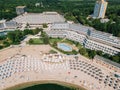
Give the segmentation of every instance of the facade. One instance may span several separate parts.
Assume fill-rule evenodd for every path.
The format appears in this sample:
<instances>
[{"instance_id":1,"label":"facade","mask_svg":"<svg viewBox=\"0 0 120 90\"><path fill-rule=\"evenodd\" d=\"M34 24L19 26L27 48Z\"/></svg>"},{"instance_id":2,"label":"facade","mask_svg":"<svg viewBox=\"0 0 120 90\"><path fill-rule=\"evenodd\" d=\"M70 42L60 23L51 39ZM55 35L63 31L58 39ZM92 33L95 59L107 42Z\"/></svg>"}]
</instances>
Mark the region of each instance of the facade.
<instances>
[{"instance_id":1,"label":"facade","mask_svg":"<svg viewBox=\"0 0 120 90\"><path fill-rule=\"evenodd\" d=\"M11 21L1 20L0 23L0 30L13 30L18 28L20 26L16 23L18 22Z\"/></svg>"},{"instance_id":2,"label":"facade","mask_svg":"<svg viewBox=\"0 0 120 90\"><path fill-rule=\"evenodd\" d=\"M16 10L17 15L20 15L25 13L26 11L26 6L18 6L17 5Z\"/></svg>"},{"instance_id":3,"label":"facade","mask_svg":"<svg viewBox=\"0 0 120 90\"><path fill-rule=\"evenodd\" d=\"M109 3L103 0L98 0L95 5L93 16L95 18L104 18L105 16L107 5Z\"/></svg>"},{"instance_id":4,"label":"facade","mask_svg":"<svg viewBox=\"0 0 120 90\"><path fill-rule=\"evenodd\" d=\"M109 53L107 54L113 55L118 54L116 53L120 52L120 39L118 39L118 38L111 35L112 34L105 33L98 31L97 31L90 27L86 27L81 25L76 24L60 23L54 23L53 25L52 23L51 30L45 32L49 35L48 36L52 37L56 37L65 38L76 41L83 45L86 48L93 50L99 50L104 52L105 53Z\"/></svg>"},{"instance_id":5,"label":"facade","mask_svg":"<svg viewBox=\"0 0 120 90\"><path fill-rule=\"evenodd\" d=\"M5 20L1 20L0 23L0 30L5 28L6 26L5 22L7 21Z\"/></svg>"}]
</instances>

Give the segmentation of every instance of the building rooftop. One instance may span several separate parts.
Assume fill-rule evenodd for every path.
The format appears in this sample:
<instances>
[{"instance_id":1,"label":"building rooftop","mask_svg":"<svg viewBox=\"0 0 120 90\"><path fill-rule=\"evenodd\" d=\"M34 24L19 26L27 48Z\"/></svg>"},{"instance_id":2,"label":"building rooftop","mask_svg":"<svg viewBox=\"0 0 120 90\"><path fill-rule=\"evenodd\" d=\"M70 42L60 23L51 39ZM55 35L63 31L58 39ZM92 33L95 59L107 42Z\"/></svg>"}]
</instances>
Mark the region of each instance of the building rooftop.
<instances>
[{"instance_id":1,"label":"building rooftop","mask_svg":"<svg viewBox=\"0 0 120 90\"><path fill-rule=\"evenodd\" d=\"M28 13L21 15L20 15L13 19L13 21L16 21L18 23L23 23L36 24L50 23L59 22L65 22L65 21L64 17L59 14L56 12L44 12L42 13Z\"/></svg>"},{"instance_id":2,"label":"building rooftop","mask_svg":"<svg viewBox=\"0 0 120 90\"><path fill-rule=\"evenodd\" d=\"M27 6L18 6L15 8L25 8Z\"/></svg>"},{"instance_id":3,"label":"building rooftop","mask_svg":"<svg viewBox=\"0 0 120 90\"><path fill-rule=\"evenodd\" d=\"M0 23L3 23L7 21L3 19L4 20L0 20Z\"/></svg>"},{"instance_id":4,"label":"building rooftop","mask_svg":"<svg viewBox=\"0 0 120 90\"><path fill-rule=\"evenodd\" d=\"M8 29L15 28L19 27L18 26L17 22L13 21L8 21L4 20L5 22L0 23L0 29L2 29L2 30L7 28ZM5 27L4 24L3 23L5 23Z\"/></svg>"}]
</instances>

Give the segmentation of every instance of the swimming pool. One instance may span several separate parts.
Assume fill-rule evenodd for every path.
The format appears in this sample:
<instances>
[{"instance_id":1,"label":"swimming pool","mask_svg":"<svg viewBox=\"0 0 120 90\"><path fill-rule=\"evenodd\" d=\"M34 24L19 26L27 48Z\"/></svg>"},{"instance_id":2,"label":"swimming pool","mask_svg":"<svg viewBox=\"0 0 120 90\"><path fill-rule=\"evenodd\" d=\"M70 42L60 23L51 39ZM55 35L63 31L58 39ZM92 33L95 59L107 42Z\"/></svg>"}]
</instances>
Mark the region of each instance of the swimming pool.
<instances>
[{"instance_id":1,"label":"swimming pool","mask_svg":"<svg viewBox=\"0 0 120 90\"><path fill-rule=\"evenodd\" d=\"M8 35L7 34L7 32L5 31L1 32L0 31L0 36Z\"/></svg>"},{"instance_id":2,"label":"swimming pool","mask_svg":"<svg viewBox=\"0 0 120 90\"><path fill-rule=\"evenodd\" d=\"M9 32L14 30L9 30L7 31L2 31L0 32L0 36L4 36L7 35L8 31Z\"/></svg>"},{"instance_id":3,"label":"swimming pool","mask_svg":"<svg viewBox=\"0 0 120 90\"><path fill-rule=\"evenodd\" d=\"M58 43L58 48L64 51L68 51L66 52L72 51L72 47L67 44L63 43Z\"/></svg>"}]
</instances>

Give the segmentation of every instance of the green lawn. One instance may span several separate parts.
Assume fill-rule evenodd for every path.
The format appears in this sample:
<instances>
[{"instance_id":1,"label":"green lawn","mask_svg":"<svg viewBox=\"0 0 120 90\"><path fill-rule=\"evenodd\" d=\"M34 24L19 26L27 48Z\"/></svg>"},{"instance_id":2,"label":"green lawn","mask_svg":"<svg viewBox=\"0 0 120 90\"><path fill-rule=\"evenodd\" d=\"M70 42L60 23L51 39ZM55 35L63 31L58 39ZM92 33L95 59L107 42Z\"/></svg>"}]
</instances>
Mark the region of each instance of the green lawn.
<instances>
[{"instance_id":1,"label":"green lawn","mask_svg":"<svg viewBox=\"0 0 120 90\"><path fill-rule=\"evenodd\" d=\"M50 50L49 53L53 54L58 53L54 50Z\"/></svg>"},{"instance_id":2,"label":"green lawn","mask_svg":"<svg viewBox=\"0 0 120 90\"><path fill-rule=\"evenodd\" d=\"M49 40L52 45L54 42L61 42L65 43L74 44L73 41L67 39L61 38L50 38Z\"/></svg>"},{"instance_id":3,"label":"green lawn","mask_svg":"<svg viewBox=\"0 0 120 90\"><path fill-rule=\"evenodd\" d=\"M73 41L67 39L61 38L50 38L49 41L52 47L56 48L56 49L65 54L75 54L79 53L75 50L70 51L72 52L66 52L60 49L55 45L57 44L53 44L56 42L57 43L61 42L59 43L67 43L72 45L75 44Z\"/></svg>"},{"instance_id":4,"label":"green lawn","mask_svg":"<svg viewBox=\"0 0 120 90\"><path fill-rule=\"evenodd\" d=\"M41 39L37 38L33 38L35 39L31 39L34 41L31 43L29 44L44 44L42 37Z\"/></svg>"},{"instance_id":5,"label":"green lawn","mask_svg":"<svg viewBox=\"0 0 120 90\"><path fill-rule=\"evenodd\" d=\"M60 42L64 39L60 38L50 38L49 40L52 45L54 42Z\"/></svg>"}]
</instances>

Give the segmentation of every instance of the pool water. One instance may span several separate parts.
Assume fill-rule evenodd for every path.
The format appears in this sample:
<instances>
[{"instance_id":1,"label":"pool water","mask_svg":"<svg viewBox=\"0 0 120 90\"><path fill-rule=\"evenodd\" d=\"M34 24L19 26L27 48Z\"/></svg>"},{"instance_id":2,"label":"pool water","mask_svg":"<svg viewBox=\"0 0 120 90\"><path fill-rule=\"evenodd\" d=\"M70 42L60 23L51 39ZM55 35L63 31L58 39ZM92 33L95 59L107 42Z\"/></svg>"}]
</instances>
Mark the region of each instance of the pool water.
<instances>
[{"instance_id":1,"label":"pool water","mask_svg":"<svg viewBox=\"0 0 120 90\"><path fill-rule=\"evenodd\" d=\"M7 34L7 32L5 31L1 32L0 31L0 36L8 35Z\"/></svg>"},{"instance_id":2,"label":"pool water","mask_svg":"<svg viewBox=\"0 0 120 90\"><path fill-rule=\"evenodd\" d=\"M67 44L63 43L58 43L58 48L64 51L69 51L67 52L72 51L72 47Z\"/></svg>"},{"instance_id":3,"label":"pool water","mask_svg":"<svg viewBox=\"0 0 120 90\"><path fill-rule=\"evenodd\" d=\"M7 33L12 31L14 30L7 30L9 31L4 31L0 32L0 36L4 36L8 34Z\"/></svg>"}]
</instances>

